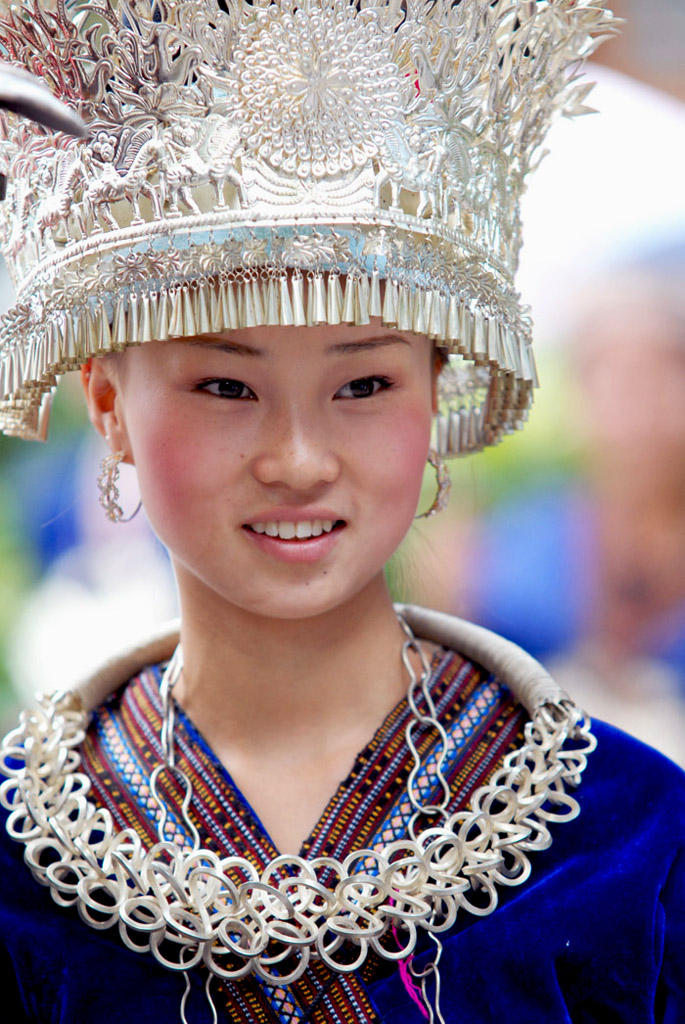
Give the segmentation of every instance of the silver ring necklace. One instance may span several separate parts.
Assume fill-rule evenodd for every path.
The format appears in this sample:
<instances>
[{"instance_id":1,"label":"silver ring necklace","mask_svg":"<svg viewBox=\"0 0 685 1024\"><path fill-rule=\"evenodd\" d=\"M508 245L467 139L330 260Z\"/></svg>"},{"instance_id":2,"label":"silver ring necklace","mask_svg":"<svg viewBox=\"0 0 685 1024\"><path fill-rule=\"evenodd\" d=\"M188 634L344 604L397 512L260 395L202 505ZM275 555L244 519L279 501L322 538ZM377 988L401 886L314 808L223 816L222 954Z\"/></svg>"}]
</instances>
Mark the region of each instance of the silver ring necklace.
<instances>
[{"instance_id":1,"label":"silver ring necklace","mask_svg":"<svg viewBox=\"0 0 685 1024\"><path fill-rule=\"evenodd\" d=\"M42 699L38 710L23 713L20 725L5 738L0 749L0 771L8 777L0 787L0 801L10 812L6 827L12 838L23 843L25 862L59 905L76 906L82 919L94 929L116 927L127 948L153 955L160 964L187 977L180 1018L184 1021L190 971L201 965L208 970L207 995L212 977L234 981L253 973L268 985L285 986L302 977L312 959L342 973L360 969L370 951L395 962L412 956L420 933L427 932L436 946L435 960L417 975L431 1019L442 1022L439 1006L439 935L452 927L461 911L483 917L497 909L498 887L522 885L531 873L529 853L551 845L550 823L570 822L579 812L579 804L566 790L577 785L596 742L585 715L562 693L538 706L525 726L523 745L507 754L488 782L474 792L469 807L449 814L450 789L443 773L448 737L438 718L429 687L430 671L426 656L406 621L399 617L406 635L401 657L409 678L407 698L411 714L405 737L414 762L406 786L412 809L405 838L382 846L357 850L344 858L278 855L261 872L245 857L221 856L203 847L190 813L193 783L176 763L174 741L175 708L172 693L184 664L179 644L161 681L163 761L151 772L150 789L160 809L157 843L148 850L133 829L116 830L109 811L89 801L90 778L81 770L80 748L90 720L77 695L63 692ZM172 773L184 792L180 812L192 844L183 849L166 837L168 809L157 787L160 774ZM425 729L434 730L440 751L434 767L439 797L425 804L416 781L422 767L416 736ZM420 660L420 676L413 670L412 655ZM435 993L431 1000L426 987L432 977Z\"/></svg>"}]
</instances>

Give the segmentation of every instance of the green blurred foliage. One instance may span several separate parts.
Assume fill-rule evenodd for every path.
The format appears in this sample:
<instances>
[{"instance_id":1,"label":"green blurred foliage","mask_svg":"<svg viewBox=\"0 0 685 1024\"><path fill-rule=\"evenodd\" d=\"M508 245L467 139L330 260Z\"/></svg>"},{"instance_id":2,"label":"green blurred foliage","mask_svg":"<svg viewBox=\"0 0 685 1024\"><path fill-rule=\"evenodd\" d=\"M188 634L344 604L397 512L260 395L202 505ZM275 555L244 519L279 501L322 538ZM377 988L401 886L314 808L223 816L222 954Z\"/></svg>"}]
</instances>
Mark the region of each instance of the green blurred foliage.
<instances>
[{"instance_id":1,"label":"green blurred foliage","mask_svg":"<svg viewBox=\"0 0 685 1024\"><path fill-rule=\"evenodd\" d=\"M19 498L12 486L13 469L21 462L31 458L37 444L41 443L6 437L0 434L0 720L5 719L15 703L7 659L8 643L25 599L37 582L39 571L32 540L25 528L25 521ZM58 388L51 412L49 445L73 445L75 450L84 431L87 419L77 375L71 374ZM36 479L36 486L40 487L40 480Z\"/></svg>"},{"instance_id":2,"label":"green blurred foliage","mask_svg":"<svg viewBox=\"0 0 685 1024\"><path fill-rule=\"evenodd\" d=\"M449 508L439 516L441 526L451 521L455 530L463 529L464 523L483 515L496 505L518 494L537 488L544 481L566 479L582 474L584 461L584 439L578 425L579 392L576 376L571 367L571 354L561 345L542 349L537 358L541 386L536 392L529 419L524 429L507 437L497 446L449 462L452 488ZM426 544L432 545L432 530L439 521L437 517L411 531L386 568L386 576L393 599L409 602L421 593L421 556ZM428 465L424 478L419 509L428 508L433 501L436 486L434 470Z\"/></svg>"},{"instance_id":3,"label":"green blurred foliage","mask_svg":"<svg viewBox=\"0 0 685 1024\"><path fill-rule=\"evenodd\" d=\"M572 427L574 420L573 410L578 406L577 382L569 367L568 353L560 348L544 349L537 357L541 386L536 392L529 418L524 429L504 439L499 445L452 463L451 470L453 484L452 507L478 515L505 499L536 486L542 479L573 476L581 471L583 460L583 441L580 432Z\"/></svg>"}]
</instances>

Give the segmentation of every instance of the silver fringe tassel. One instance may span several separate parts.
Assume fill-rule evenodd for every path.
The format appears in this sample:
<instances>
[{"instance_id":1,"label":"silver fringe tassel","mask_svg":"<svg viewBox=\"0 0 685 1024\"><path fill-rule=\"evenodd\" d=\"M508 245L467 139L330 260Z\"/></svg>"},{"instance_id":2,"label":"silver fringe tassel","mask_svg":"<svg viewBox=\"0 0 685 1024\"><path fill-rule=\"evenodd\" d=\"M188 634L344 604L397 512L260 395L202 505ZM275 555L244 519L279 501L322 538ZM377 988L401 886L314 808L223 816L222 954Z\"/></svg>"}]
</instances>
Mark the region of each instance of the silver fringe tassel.
<instances>
[{"instance_id":1,"label":"silver fringe tassel","mask_svg":"<svg viewBox=\"0 0 685 1024\"><path fill-rule=\"evenodd\" d=\"M33 409L36 426L42 398L54 388L57 376L84 363L87 359L153 340L165 340L261 326L365 325L378 316L384 325L429 336L441 347L479 365L494 367L487 407L456 408L437 417L436 446L442 455L455 455L477 449L520 426L527 413L532 388L538 386L535 365L529 344L509 327L463 301L436 288L412 289L405 283L391 279L381 282L378 272L348 274L342 286L338 271L302 273L298 268L285 274L255 269L246 274L226 274L153 290L128 291L114 299L109 315L103 296L88 305L47 314L47 322L35 329L29 345L6 348L0 367L0 418L9 434L16 418L17 432L27 436L26 414Z\"/></svg>"}]
</instances>

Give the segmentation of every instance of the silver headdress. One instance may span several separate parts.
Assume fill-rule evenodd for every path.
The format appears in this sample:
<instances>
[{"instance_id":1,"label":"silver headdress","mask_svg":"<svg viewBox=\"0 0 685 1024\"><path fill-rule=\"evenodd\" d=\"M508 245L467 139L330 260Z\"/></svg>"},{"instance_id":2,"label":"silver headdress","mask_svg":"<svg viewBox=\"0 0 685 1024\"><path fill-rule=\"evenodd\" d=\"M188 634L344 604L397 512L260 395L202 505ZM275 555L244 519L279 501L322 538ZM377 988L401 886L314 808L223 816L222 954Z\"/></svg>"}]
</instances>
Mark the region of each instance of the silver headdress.
<instances>
[{"instance_id":1,"label":"silver headdress","mask_svg":"<svg viewBox=\"0 0 685 1024\"><path fill-rule=\"evenodd\" d=\"M42 436L49 397L58 376L93 356L142 342L260 325L365 324L372 315L401 330L427 334L458 358L446 378L436 440L441 453L454 454L494 443L525 420L535 382L529 320L512 283L520 246L519 202L527 174L539 158L542 140L554 115L582 113L589 86L577 81L579 66L617 22L595 0L184 0L26 0L0 9L0 58L38 74L87 123L91 137L81 143L4 116L0 160L10 182L1 217L2 247L17 289L17 301L2 322L0 346L0 429L23 437Z\"/></svg>"}]
</instances>

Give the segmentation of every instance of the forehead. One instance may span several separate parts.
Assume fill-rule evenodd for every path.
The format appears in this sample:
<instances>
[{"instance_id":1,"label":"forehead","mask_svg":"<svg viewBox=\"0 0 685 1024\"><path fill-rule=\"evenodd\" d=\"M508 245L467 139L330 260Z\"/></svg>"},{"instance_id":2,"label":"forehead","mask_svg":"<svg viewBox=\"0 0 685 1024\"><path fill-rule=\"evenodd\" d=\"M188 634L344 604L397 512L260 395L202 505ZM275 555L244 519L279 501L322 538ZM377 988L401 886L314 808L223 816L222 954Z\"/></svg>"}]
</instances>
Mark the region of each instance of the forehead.
<instances>
[{"instance_id":1,"label":"forehead","mask_svg":"<svg viewBox=\"0 0 685 1024\"><path fill-rule=\"evenodd\" d=\"M263 326L183 338L143 343L111 356L117 376L121 381L158 375L163 371L170 373L185 371L239 374L259 367L270 368L285 381L294 375L300 378L309 371L325 372L326 368L349 364L350 373L374 373L374 354L382 359L382 372L391 374L395 363L422 379L426 369L433 371L435 344L428 337L383 326L379 320L366 325Z\"/></svg>"},{"instance_id":2,"label":"forehead","mask_svg":"<svg viewBox=\"0 0 685 1024\"><path fill-rule=\"evenodd\" d=\"M194 353L225 353L256 362L278 363L317 359L325 361L363 353L386 352L391 359L423 359L425 353L432 353L435 344L426 336L403 332L373 322L366 325L324 325L307 327L291 326L263 326L183 338L147 343L126 350L114 357L124 363L134 363L187 358Z\"/></svg>"}]
</instances>

